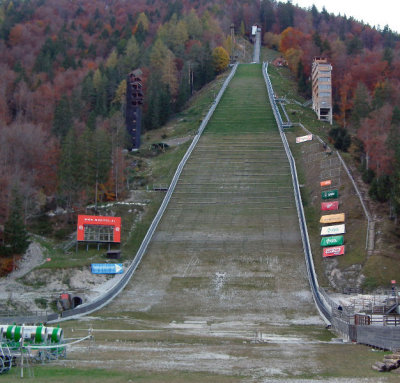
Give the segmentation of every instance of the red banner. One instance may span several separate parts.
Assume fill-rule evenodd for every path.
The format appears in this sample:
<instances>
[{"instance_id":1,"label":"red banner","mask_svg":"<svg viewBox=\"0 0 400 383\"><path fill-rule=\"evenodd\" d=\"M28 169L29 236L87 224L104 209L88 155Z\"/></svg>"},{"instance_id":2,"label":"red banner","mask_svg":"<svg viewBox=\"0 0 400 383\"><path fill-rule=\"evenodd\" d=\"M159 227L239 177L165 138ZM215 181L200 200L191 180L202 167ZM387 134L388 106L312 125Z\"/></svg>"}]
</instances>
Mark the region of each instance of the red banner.
<instances>
[{"instance_id":1,"label":"red banner","mask_svg":"<svg viewBox=\"0 0 400 383\"><path fill-rule=\"evenodd\" d=\"M327 211L338 210L339 206L339 201L333 201L331 202L322 202L321 205L321 210L323 211Z\"/></svg>"},{"instance_id":2,"label":"red banner","mask_svg":"<svg viewBox=\"0 0 400 383\"><path fill-rule=\"evenodd\" d=\"M327 247L323 249L323 257L328 257L340 255L344 255L345 251L345 246L343 245L341 246Z\"/></svg>"},{"instance_id":3,"label":"red banner","mask_svg":"<svg viewBox=\"0 0 400 383\"><path fill-rule=\"evenodd\" d=\"M321 181L320 184L321 187L328 186L330 186L332 182L330 181L332 180L324 180L326 181Z\"/></svg>"},{"instance_id":4,"label":"red banner","mask_svg":"<svg viewBox=\"0 0 400 383\"><path fill-rule=\"evenodd\" d=\"M78 215L77 232L77 241L85 241L84 234L85 234L84 227L87 226L97 225L98 226L108 226L113 227L113 242L120 242L121 232L121 217L103 216L98 216Z\"/></svg>"}]
</instances>

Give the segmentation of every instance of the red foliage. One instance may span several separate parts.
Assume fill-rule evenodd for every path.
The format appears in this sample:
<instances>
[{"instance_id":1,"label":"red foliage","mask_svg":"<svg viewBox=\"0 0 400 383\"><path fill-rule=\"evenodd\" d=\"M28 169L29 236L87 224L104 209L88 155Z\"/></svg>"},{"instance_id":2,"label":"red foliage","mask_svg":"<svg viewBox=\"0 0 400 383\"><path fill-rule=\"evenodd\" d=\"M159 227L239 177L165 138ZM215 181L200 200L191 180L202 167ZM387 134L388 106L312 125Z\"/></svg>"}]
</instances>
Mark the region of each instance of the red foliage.
<instances>
[{"instance_id":1,"label":"red foliage","mask_svg":"<svg viewBox=\"0 0 400 383\"><path fill-rule=\"evenodd\" d=\"M371 113L371 116L362 120L360 129L358 129L357 136L363 141L366 154L369 158L369 167L376 172L377 176L381 176L383 174L390 174L393 169L393 153L389 149L387 143L387 139L390 131L393 108L389 105L384 105L383 107Z\"/></svg>"},{"instance_id":2,"label":"red foliage","mask_svg":"<svg viewBox=\"0 0 400 383\"><path fill-rule=\"evenodd\" d=\"M301 47L303 46L302 42L304 41L304 33L299 30L292 27L288 27L282 32L281 37L279 49L282 53L284 53L291 48L296 48Z\"/></svg>"}]
</instances>

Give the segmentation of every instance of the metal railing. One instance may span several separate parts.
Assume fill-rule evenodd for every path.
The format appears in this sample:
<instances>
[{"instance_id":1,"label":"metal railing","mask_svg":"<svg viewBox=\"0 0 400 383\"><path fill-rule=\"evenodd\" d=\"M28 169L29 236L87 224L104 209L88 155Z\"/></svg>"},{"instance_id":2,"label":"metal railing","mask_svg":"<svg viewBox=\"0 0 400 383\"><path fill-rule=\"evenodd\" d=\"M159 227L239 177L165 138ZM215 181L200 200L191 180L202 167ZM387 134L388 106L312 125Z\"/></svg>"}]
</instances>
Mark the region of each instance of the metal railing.
<instances>
[{"instance_id":1,"label":"metal railing","mask_svg":"<svg viewBox=\"0 0 400 383\"><path fill-rule=\"evenodd\" d=\"M285 135L283 129L283 122L276 104L272 85L267 72L268 67L267 63L263 63L263 75L267 88L270 102L279 130L281 137L290 165L295 198L301 234L305 256L307 272L313 296L316 306L324 320L328 323L330 323L331 315L331 307L325 302L324 297L320 294L318 282L314 267L311 248L306 223L300 191L296 167L295 162Z\"/></svg>"},{"instance_id":2,"label":"metal railing","mask_svg":"<svg viewBox=\"0 0 400 383\"><path fill-rule=\"evenodd\" d=\"M225 91L235 73L239 64L236 63L232 68L230 74L225 80L221 88L211 106L206 116L203 120L194 139L178 166L161 205L146 234L133 260L120 280L108 291L91 302L80 305L73 309L64 311L60 314L51 314L39 317L31 316L23 316L13 317L12 320L23 323L44 322L50 323L70 319L89 314L102 308L118 295L124 289L140 263L145 253L153 235L164 213L176 186L183 169L192 152L197 144L207 124L215 110Z\"/></svg>"},{"instance_id":3,"label":"metal railing","mask_svg":"<svg viewBox=\"0 0 400 383\"><path fill-rule=\"evenodd\" d=\"M237 69L238 64L235 64L232 68L231 72L224 82L220 90L206 116L203 120L190 146L179 164L160 207L148 230L134 259L118 283L112 287L109 291L95 300L86 304L81 305L73 309L62 312L60 317L51 320L57 321L79 316L89 314L102 308L118 295L124 289L140 263L145 253L153 235L164 213L176 186L183 169L192 152L197 144L207 124L210 119Z\"/></svg>"},{"instance_id":4,"label":"metal railing","mask_svg":"<svg viewBox=\"0 0 400 383\"><path fill-rule=\"evenodd\" d=\"M289 161L292 173L292 177L295 197L305 255L307 271L314 300L319 311L325 321L330 323L333 328L345 338L358 343L389 350L400 350L400 326L397 326L398 320L391 318L385 318L380 321L374 321L369 326L363 325L360 326L355 324L355 315L349 310L336 304L318 284L317 277L315 273L312 255L300 193L295 162L290 150L287 140L283 131L282 120L277 105L276 106L272 85L267 72L267 64L263 63L263 73L267 88L270 101L273 111ZM365 209L364 211L368 218L368 213Z\"/></svg>"}]
</instances>

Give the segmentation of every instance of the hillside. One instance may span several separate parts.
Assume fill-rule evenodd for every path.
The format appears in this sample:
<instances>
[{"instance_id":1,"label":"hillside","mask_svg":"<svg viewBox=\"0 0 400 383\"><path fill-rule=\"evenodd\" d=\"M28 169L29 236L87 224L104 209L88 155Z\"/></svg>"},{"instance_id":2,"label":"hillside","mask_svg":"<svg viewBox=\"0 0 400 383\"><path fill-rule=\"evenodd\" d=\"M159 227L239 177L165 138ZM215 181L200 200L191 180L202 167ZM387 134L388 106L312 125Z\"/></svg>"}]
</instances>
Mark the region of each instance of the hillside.
<instances>
[{"instance_id":1,"label":"hillside","mask_svg":"<svg viewBox=\"0 0 400 383\"><path fill-rule=\"evenodd\" d=\"M302 9L289 2L263 1L176 0L128 1L7 0L0 3L0 84L0 168L2 193L0 197L0 235L6 246L0 246L3 274L12 268L12 256L21 252L5 229L18 194L24 206L23 220L31 232L64 240L73 229L77 212L86 210L86 205L127 198L135 170L130 168L131 158L123 151L130 146L126 141L124 122L124 89L126 74L137 68L142 68L145 95L144 112L144 133L159 128L173 115L181 110L190 96L215 77L220 69L216 64L215 48L222 48L236 59L246 62L251 50L245 46L252 25L257 22L262 28L264 45L278 50L287 61L301 92L308 98L310 90L309 75L313 56L325 56L334 66L333 89L335 118L342 133L353 137L352 153L373 199L390 204L389 216L396 219L398 210L399 126L399 36L386 27L379 31L347 17L331 15L314 7L308 10ZM46 214L58 208L69 212L67 223L46 224ZM234 26L236 44L231 43L230 26Z\"/></svg>"},{"instance_id":2,"label":"hillside","mask_svg":"<svg viewBox=\"0 0 400 383\"><path fill-rule=\"evenodd\" d=\"M348 166L362 195L363 200L371 217L371 221L374 226L374 248L367 252L367 241L368 223L358 197L345 169L341 166L336 154L332 156L324 154L324 147L315 140L300 146L295 144L295 137L307 134L301 127L295 127L287 131L287 136L296 159L300 179L304 186L302 196L307 216L307 220L314 256L314 261L319 275L320 283L327 288L337 292L362 292L366 293L376 290L390 290L391 286L390 281L398 279L399 272L398 259L395 249L398 244L398 231L396 222L389 219L389 207L385 203L377 201L369 195L368 190L369 186L363 181L358 164L357 159L353 157L354 147L350 148L349 153L340 151ZM346 251L346 256L335 260L322 260L320 244L320 217L321 189L319 182L328 175L333 179L333 187L339 190L340 212L345 213L347 218ZM275 68L271 65L270 73L275 92L278 96L286 99L285 108L294 123L300 122L309 130L324 140L335 152L335 148L329 136L330 125L317 120L313 111L308 107L301 106L307 100L298 94L293 77L287 68Z\"/></svg>"},{"instance_id":3,"label":"hillside","mask_svg":"<svg viewBox=\"0 0 400 383\"><path fill-rule=\"evenodd\" d=\"M74 252L72 248L77 214L86 212L123 216L123 262L128 262L138 247L153 213L157 210L162 196L146 192L156 183L168 183L178 160L197 128L201 112L182 111L187 100L217 75L212 53L215 47L222 46L239 60L247 62L252 49L247 40L251 24L257 22L263 27L263 45L277 49L290 65L279 76L292 79L289 86L278 82L277 91L302 103L309 97L309 74L312 58L316 55L326 56L334 66L335 127L352 137L352 144L344 154L354 173L377 221L375 254L364 255L362 248L363 227L353 249L353 255L339 267L341 271L354 265L363 265L336 287L339 291L347 284L372 289L385 286L398 275L396 252L399 237L397 221L398 155L399 43L399 36L388 29L377 30L343 17L330 15L315 9L305 10L291 4L272 1L183 1L167 2L159 0L131 2L98 0L90 3L46 0L3 1L0 6L1 79L0 106L0 180L3 192L0 197L1 274L7 274L23 252L13 245L8 233L11 212L17 210L20 224L26 227L35 242L41 243L49 262L43 264L35 277L24 282L37 287L46 284L47 273L59 272L57 290L53 295L74 288L84 291L86 287L71 283L70 274L104 258L103 253L95 250ZM127 72L138 67L143 69L145 92L143 148L136 154L127 151L124 122L124 80ZM294 120L306 117L306 125L333 145L339 145L329 134L330 127L320 128L311 112L289 105L289 111ZM150 144L164 140L172 145L169 151L162 153L149 149ZM236 44L232 45L229 37L232 21L235 28ZM123 201L133 204L126 212Z\"/></svg>"},{"instance_id":4,"label":"hillside","mask_svg":"<svg viewBox=\"0 0 400 383\"><path fill-rule=\"evenodd\" d=\"M150 382L214 381L223 382L289 381L348 382L374 381L379 375L369 367L378 354L365 347L335 341L317 314L308 285L289 171L282 143L268 103L259 65L241 65L187 164L171 201L138 270L124 291L110 305L82 320L65 323L63 327L68 334L83 334L89 325L96 337L96 345L89 354L86 347L75 348L62 368L57 368L59 376L69 376L69 366L74 366L77 381L95 379L86 372L95 371L100 363L104 372L101 377L103 382L136 378ZM396 376L388 375L378 377L384 382L396 382Z\"/></svg>"}]
</instances>

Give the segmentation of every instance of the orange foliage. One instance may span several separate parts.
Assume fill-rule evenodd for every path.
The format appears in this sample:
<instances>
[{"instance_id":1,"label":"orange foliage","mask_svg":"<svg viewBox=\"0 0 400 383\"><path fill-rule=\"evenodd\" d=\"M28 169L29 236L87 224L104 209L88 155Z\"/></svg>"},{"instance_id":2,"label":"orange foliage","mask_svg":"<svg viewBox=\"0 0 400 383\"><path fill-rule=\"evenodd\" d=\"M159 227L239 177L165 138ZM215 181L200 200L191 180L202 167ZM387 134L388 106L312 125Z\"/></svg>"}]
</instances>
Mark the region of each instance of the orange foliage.
<instances>
[{"instance_id":1,"label":"orange foliage","mask_svg":"<svg viewBox=\"0 0 400 383\"><path fill-rule=\"evenodd\" d=\"M111 36L113 30L110 24L106 24L104 27L108 32Z\"/></svg>"},{"instance_id":2,"label":"orange foliage","mask_svg":"<svg viewBox=\"0 0 400 383\"><path fill-rule=\"evenodd\" d=\"M16 24L11 30L9 36L9 41L10 45L14 46L19 44L22 40L22 36L24 28L26 28L22 25L20 24Z\"/></svg>"},{"instance_id":3,"label":"orange foliage","mask_svg":"<svg viewBox=\"0 0 400 383\"><path fill-rule=\"evenodd\" d=\"M97 64L93 61L88 61L87 63L87 67L89 70L93 70L97 68Z\"/></svg>"},{"instance_id":4,"label":"orange foliage","mask_svg":"<svg viewBox=\"0 0 400 383\"><path fill-rule=\"evenodd\" d=\"M0 258L0 277L3 277L7 275L13 271L14 267L14 258L12 257L8 257L10 258ZM15 256L15 261L17 261L20 257L21 256Z\"/></svg>"},{"instance_id":5,"label":"orange foliage","mask_svg":"<svg viewBox=\"0 0 400 383\"><path fill-rule=\"evenodd\" d=\"M292 27L288 27L281 33L281 37L279 47L279 49L283 54L291 48L296 49L301 48L301 43L304 39L304 33L297 29Z\"/></svg>"},{"instance_id":6,"label":"orange foliage","mask_svg":"<svg viewBox=\"0 0 400 383\"><path fill-rule=\"evenodd\" d=\"M340 97L339 108L340 112L337 118L338 123L342 126L346 126L346 114L348 110L349 108L350 110L350 91L352 90L351 85L351 76L348 72L344 78L344 80L341 87L340 88L339 93Z\"/></svg>"}]
</instances>

